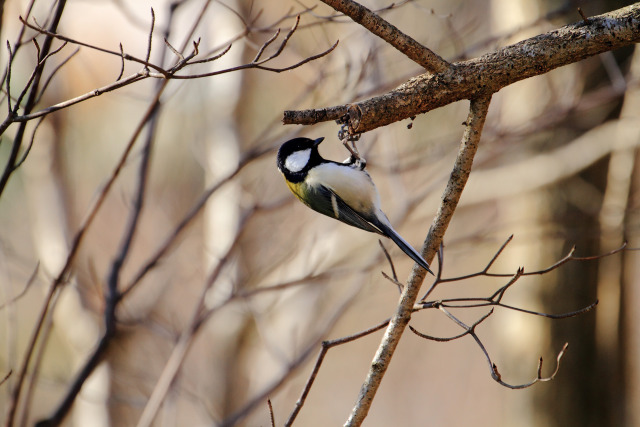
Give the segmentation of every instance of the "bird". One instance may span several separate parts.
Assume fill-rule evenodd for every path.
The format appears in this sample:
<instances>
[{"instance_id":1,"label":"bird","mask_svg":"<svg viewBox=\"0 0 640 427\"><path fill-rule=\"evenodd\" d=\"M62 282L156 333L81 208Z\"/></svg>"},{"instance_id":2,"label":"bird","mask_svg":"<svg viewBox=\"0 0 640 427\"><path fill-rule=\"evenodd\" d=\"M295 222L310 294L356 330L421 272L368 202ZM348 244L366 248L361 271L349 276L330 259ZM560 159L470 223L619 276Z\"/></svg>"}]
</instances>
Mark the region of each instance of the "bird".
<instances>
[{"instance_id":1,"label":"bird","mask_svg":"<svg viewBox=\"0 0 640 427\"><path fill-rule=\"evenodd\" d=\"M433 274L424 258L403 238L395 231L381 207L379 192L365 168L366 162L353 154L345 161L341 163L325 159L319 154L318 147L325 137L314 139L298 137L284 142L279 148L277 156L277 167L284 177L288 187L299 200L313 210L352 226L388 237L406 254L429 273Z\"/></svg>"}]
</instances>

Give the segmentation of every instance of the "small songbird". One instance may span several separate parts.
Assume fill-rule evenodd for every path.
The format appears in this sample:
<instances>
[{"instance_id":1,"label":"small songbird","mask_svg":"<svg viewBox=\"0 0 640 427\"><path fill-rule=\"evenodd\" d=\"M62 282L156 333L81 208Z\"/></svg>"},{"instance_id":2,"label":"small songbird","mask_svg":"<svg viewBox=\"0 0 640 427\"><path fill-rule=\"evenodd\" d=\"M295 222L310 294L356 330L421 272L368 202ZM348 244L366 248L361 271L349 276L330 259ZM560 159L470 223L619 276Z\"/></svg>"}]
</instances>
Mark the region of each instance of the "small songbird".
<instances>
[{"instance_id":1,"label":"small songbird","mask_svg":"<svg viewBox=\"0 0 640 427\"><path fill-rule=\"evenodd\" d=\"M318 146L324 139L295 138L283 143L278 152L277 165L284 177L289 188L297 198L313 210L358 228L383 235L391 239L411 258L423 268L433 275L428 264L420 254L393 229L387 217L380 208L380 196L370 176L364 169L365 163L353 157L343 163L326 160L318 153Z\"/></svg>"}]
</instances>

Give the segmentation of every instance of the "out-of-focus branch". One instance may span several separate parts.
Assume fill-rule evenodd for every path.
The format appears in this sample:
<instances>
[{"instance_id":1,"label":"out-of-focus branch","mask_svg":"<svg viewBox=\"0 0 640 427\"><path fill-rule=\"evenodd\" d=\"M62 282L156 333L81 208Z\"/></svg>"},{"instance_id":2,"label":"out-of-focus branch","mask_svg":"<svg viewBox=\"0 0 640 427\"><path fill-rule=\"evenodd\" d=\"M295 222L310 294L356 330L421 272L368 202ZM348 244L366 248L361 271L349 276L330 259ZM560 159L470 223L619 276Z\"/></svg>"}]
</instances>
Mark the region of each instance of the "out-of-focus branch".
<instances>
[{"instance_id":1,"label":"out-of-focus branch","mask_svg":"<svg viewBox=\"0 0 640 427\"><path fill-rule=\"evenodd\" d=\"M320 369L326 355L331 348L348 343L352 342L377 331L387 326L389 322L389 318L383 322L362 332L341 338L322 342L322 348L310 375L300 397L296 403L294 409L287 420L284 425L287 427L292 425L303 406Z\"/></svg>"},{"instance_id":2,"label":"out-of-focus branch","mask_svg":"<svg viewBox=\"0 0 640 427\"><path fill-rule=\"evenodd\" d=\"M144 146L138 181L138 188L129 226L124 234L122 245L112 265L105 292L104 331L100 341L78 373L59 405L49 418L39 421L37 425L42 426L59 425L67 415L83 385L101 361L116 332L116 310L120 297L118 286L120 271L128 254L141 212L146 187L151 148L154 138L161 96L169 81L165 80L158 85L155 96L124 151L121 160L90 213L88 218L76 237L74 244L61 273L51 286L29 347L25 356L25 360L21 372L22 378L27 367L47 313L53 308L52 299L59 287L63 282L72 264L85 231L88 226L92 221L123 166L135 142L142 131L148 124L148 136ZM152 19L147 50L147 60L151 54L151 37L155 23L155 15L152 9ZM17 397L19 397L20 387L17 388Z\"/></svg>"},{"instance_id":3,"label":"out-of-focus branch","mask_svg":"<svg viewBox=\"0 0 640 427\"><path fill-rule=\"evenodd\" d=\"M464 99L472 99L497 92L504 87L521 80L546 73L558 67L570 64L601 53L636 43L640 40L640 2L602 15L589 18L587 23L581 21L523 41L471 60L453 63L447 70L434 75L424 74L411 79L394 90L383 95L350 104L310 110L284 111L283 124L314 124L322 121L337 120L347 114L350 126L355 132L361 133L424 113L439 107Z\"/></svg>"},{"instance_id":4,"label":"out-of-focus branch","mask_svg":"<svg viewBox=\"0 0 640 427\"><path fill-rule=\"evenodd\" d=\"M186 328L182 332L165 365L147 402L140 418L137 424L138 427L147 427L151 425L175 378L182 366L185 358L198 333L199 329L205 323L201 320L206 297L236 249L240 241L241 233L245 229L241 226L237 228L241 231L235 238L231 245L213 268L200 292L199 297L191 313L191 317ZM227 304L224 301L222 305Z\"/></svg>"},{"instance_id":5,"label":"out-of-focus branch","mask_svg":"<svg viewBox=\"0 0 640 427\"><path fill-rule=\"evenodd\" d=\"M351 292L335 310L324 326L319 328L319 331L302 352L293 360L289 362L285 373L278 379L264 389L240 409L220 423L220 427L230 427L235 426L257 406L264 403L266 399L276 391L292 374L298 368L308 359L315 350L323 337L337 322L347 308L357 296L360 285L356 283ZM370 328L368 333L375 332L374 328Z\"/></svg>"},{"instance_id":6,"label":"out-of-focus branch","mask_svg":"<svg viewBox=\"0 0 640 427\"><path fill-rule=\"evenodd\" d=\"M431 73L439 73L444 72L448 69L450 64L429 49L410 37L369 9L351 0L321 0L326 4L350 17L354 21L384 40Z\"/></svg>"},{"instance_id":7,"label":"out-of-focus branch","mask_svg":"<svg viewBox=\"0 0 640 427\"><path fill-rule=\"evenodd\" d=\"M34 79L30 83L28 90L29 94L24 106L24 113L28 115L35 106L35 102L39 95L40 81L42 77L42 72L44 68L44 63L49 56L54 37L46 36L42 47L39 51L38 60L38 65L36 66ZM0 195L2 194L15 167L26 129L26 124L22 123L19 127L13 139L11 151L9 157L0 177ZM66 0L60 0L57 5L53 14L49 27L49 31L55 32L62 16L66 4ZM10 410L8 419L12 419L14 414ZM3 131L7 127L3 126ZM12 66L11 62L8 66ZM13 115L9 114L10 118Z\"/></svg>"},{"instance_id":8,"label":"out-of-focus branch","mask_svg":"<svg viewBox=\"0 0 640 427\"><path fill-rule=\"evenodd\" d=\"M147 78L177 79L181 80L203 78L250 69L256 69L278 73L291 70L329 54L337 47L338 41L328 49L315 55L310 56L291 65L283 67L271 67L266 64L279 56L298 27L299 19L299 14L295 23L273 54L266 58L260 59L261 54L276 38L279 34L279 30L266 42L259 49L259 54L251 62L233 67L206 73L181 75L176 73L190 65L215 61L229 51L230 45L220 53L211 57L195 60L198 55L199 42L194 42L194 51L186 57L178 56L178 62L173 67L166 69L151 62L147 59L141 59L126 53L106 49L70 38L28 23L23 21L24 25L50 37L57 38L63 41L120 57L124 60L138 63L144 66L143 70L111 84L90 91L84 94L48 107L34 113L14 114L5 120L6 126L14 122L25 122L57 111ZM168 43L171 50L176 51Z\"/></svg>"},{"instance_id":9,"label":"out-of-focus branch","mask_svg":"<svg viewBox=\"0 0 640 427\"><path fill-rule=\"evenodd\" d=\"M0 386L4 384L10 377L12 374L12 370L9 370L5 376L0 380Z\"/></svg>"},{"instance_id":10,"label":"out-of-focus branch","mask_svg":"<svg viewBox=\"0 0 640 427\"><path fill-rule=\"evenodd\" d=\"M108 284L110 288L106 292L106 303L104 315L105 330L99 343L78 373L55 412L47 419L40 421L37 425L41 427L59 425L66 416L86 380L101 361L107 348L115 334L116 320L115 313L120 297L117 287L118 281L118 275L128 249L128 240L132 234L128 234L118 257L114 262ZM166 81L157 92L155 97L130 141L131 142L128 148L132 148L134 143L142 130L152 117L157 108L162 93L166 85ZM50 300L56 290L62 282L62 274L52 285L41 315L42 322L50 307ZM111 186L104 188L100 196L100 204L96 205L88 218L92 220ZM64 271L71 266L75 253L69 255ZM31 352L28 351L23 369L28 365L28 358ZM114 182L119 173L114 173L110 185ZM80 239L84 234L86 228L82 228L79 234ZM41 328L40 323L35 329L36 335ZM126 150L122 160L126 159L127 155L130 151ZM38 338L34 335L33 342ZM74 252L78 247L74 246ZM132 222L136 221L135 217Z\"/></svg>"},{"instance_id":11,"label":"out-of-focus branch","mask_svg":"<svg viewBox=\"0 0 640 427\"><path fill-rule=\"evenodd\" d=\"M442 197L442 201L424 244L422 253L426 261L430 262L436 253L455 210L471 171L473 160L479 144L480 138L490 103L490 97L485 97L472 100L464 134L462 138L460 149L452 172ZM400 302L373 360L366 379L362 387L357 401L348 420L345 425L352 426L361 425L367 414L376 393L402 335L408 324L421 286L427 272L416 265L402 293Z\"/></svg>"},{"instance_id":12,"label":"out-of-focus branch","mask_svg":"<svg viewBox=\"0 0 640 427\"><path fill-rule=\"evenodd\" d=\"M35 281L36 278L39 271L39 264L38 262L33 272L27 281L23 289L19 293L8 300L0 304L0 311L9 305L14 303L25 295L27 291L31 288L31 286Z\"/></svg>"}]
</instances>

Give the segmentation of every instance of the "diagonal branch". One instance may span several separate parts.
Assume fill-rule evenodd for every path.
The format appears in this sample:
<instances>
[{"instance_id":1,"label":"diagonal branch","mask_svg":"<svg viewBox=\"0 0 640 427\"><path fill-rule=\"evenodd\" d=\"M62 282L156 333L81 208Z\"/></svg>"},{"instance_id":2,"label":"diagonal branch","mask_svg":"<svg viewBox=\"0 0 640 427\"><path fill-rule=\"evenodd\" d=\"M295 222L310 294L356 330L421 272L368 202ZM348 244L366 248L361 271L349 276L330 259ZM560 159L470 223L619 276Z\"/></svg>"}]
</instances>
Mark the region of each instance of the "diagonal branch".
<instances>
[{"instance_id":1,"label":"diagonal branch","mask_svg":"<svg viewBox=\"0 0 640 427\"><path fill-rule=\"evenodd\" d=\"M411 79L391 92L351 104L330 107L314 110L284 111L283 124L314 124L322 121L337 120L348 113L350 126L357 132L361 133L421 114L463 99L471 99L492 94L513 83L527 78L544 74L556 68L583 60L589 57L636 43L640 40L640 2L630 6L597 16L589 18L588 23L581 21L531 38L471 60L453 63L446 71L434 75L424 74Z\"/></svg>"},{"instance_id":2,"label":"diagonal branch","mask_svg":"<svg viewBox=\"0 0 640 427\"><path fill-rule=\"evenodd\" d=\"M374 34L381 38L431 73L439 73L444 72L449 68L450 64L433 52L382 18L374 12L363 6L351 0L321 0L326 4L350 17L355 22L361 25Z\"/></svg>"},{"instance_id":3,"label":"diagonal branch","mask_svg":"<svg viewBox=\"0 0 640 427\"><path fill-rule=\"evenodd\" d=\"M452 172L442 198L442 202L425 241L422 253L426 261L430 262L436 253L455 210L470 173L474 157L478 147L482 130L490 102L490 97L484 97L471 102L466 128L461 142L461 146ZM410 320L413 307L426 274L425 270L415 267L402 293L400 302L394 315L391 320L372 363L366 379L362 386L359 396L350 416L345 425L352 426L358 426L364 421L375 395L402 335Z\"/></svg>"}]
</instances>

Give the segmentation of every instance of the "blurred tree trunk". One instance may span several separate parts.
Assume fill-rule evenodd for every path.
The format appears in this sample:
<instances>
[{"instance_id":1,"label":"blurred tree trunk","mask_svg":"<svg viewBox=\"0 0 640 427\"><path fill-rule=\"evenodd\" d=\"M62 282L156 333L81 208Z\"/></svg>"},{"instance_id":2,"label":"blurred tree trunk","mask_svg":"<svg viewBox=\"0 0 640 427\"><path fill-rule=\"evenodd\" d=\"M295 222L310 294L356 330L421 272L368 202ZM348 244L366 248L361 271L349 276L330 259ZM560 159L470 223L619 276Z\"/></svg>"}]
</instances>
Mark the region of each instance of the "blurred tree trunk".
<instances>
[{"instance_id":1,"label":"blurred tree trunk","mask_svg":"<svg viewBox=\"0 0 640 427\"><path fill-rule=\"evenodd\" d=\"M564 67L552 76L546 75L520 82L518 91L508 88L495 95L491 108L498 115L500 128L507 132L524 126L543 112L549 103L548 97L540 94L546 94L548 85L570 84L575 75L573 67ZM531 348L542 348L545 343L546 332L540 319L513 311L502 313L505 318L505 323L513 326L508 328L496 325L495 332L502 343L499 347L507 349L509 356L499 362L501 372L508 372L511 378L528 378L531 374ZM519 231L517 237L532 233L537 236L537 231L543 229L550 210L550 196L544 188L501 199L498 203L500 215L506 222L511 218L526 218L527 230ZM510 33L520 27L524 27L536 16L545 15L538 0L492 0L491 5L491 32L497 36ZM524 245L513 246L504 254L510 265L522 265L530 269L552 264L556 253L544 250L549 245L543 238L530 240ZM504 425L518 425L524 427L532 427L538 425L537 421L546 422L544 414L537 410L532 399L528 399L512 394L506 394ZM513 288L511 297L521 301L529 308L543 311L540 286L518 286ZM522 144L526 151L522 156L534 156L540 152L539 144L534 143ZM518 33L517 38L505 40L505 45L536 34L537 29Z\"/></svg>"},{"instance_id":2,"label":"blurred tree trunk","mask_svg":"<svg viewBox=\"0 0 640 427\"><path fill-rule=\"evenodd\" d=\"M47 278L55 277L62 269L69 251L69 196L66 185L62 151L66 120L51 120L41 126L38 132L38 141L33 145L28 162L23 166L26 197L29 203L31 224L30 228L33 245L38 255L41 270ZM49 339L53 339L51 331L55 328L55 343L45 350L45 355L67 350L72 357L62 362L66 369L75 370L84 362L87 353L92 349L99 337L99 325L96 318L85 306L76 277L71 277L57 297L55 310L51 313L52 321L51 327L43 333L44 338L39 348L44 348ZM72 416L77 425L107 426L109 422L107 404L110 388L110 373L109 364L105 360L90 376L74 404ZM27 409L24 424L34 421L29 416L42 416L41 412ZM52 374L46 371L30 374L36 376L47 376ZM42 290L47 293L51 285L49 278Z\"/></svg>"},{"instance_id":3,"label":"blurred tree trunk","mask_svg":"<svg viewBox=\"0 0 640 427\"><path fill-rule=\"evenodd\" d=\"M599 303L595 313L571 319L551 323L552 341L551 348L560 348L565 341L569 341L569 349L554 387L536 390L541 408L547 408L550 425L619 426L625 425L625 389L624 342L621 338L621 304L625 254L618 254L595 262L570 263L558 271L557 283L547 291L547 311L553 313L571 310L568 301L576 307L585 306L598 299ZM577 176L565 181L553 190L554 221L564 230L560 240L564 245L565 254L573 244L577 247L576 256L603 253L621 246L625 238L624 218L628 203L629 185L635 150L613 150L611 155L599 161ZM607 79L615 80L615 67L612 53L600 56L602 66L587 78L587 87ZM619 120L619 128L622 132L630 115L637 115L625 100L620 111L620 104L603 107L604 119ZM625 49L616 61L622 63L629 51ZM573 127L579 131L581 117L576 117ZM612 133L610 142L614 144L621 136ZM609 67L605 75L604 67Z\"/></svg>"},{"instance_id":4,"label":"blurred tree trunk","mask_svg":"<svg viewBox=\"0 0 640 427\"><path fill-rule=\"evenodd\" d=\"M640 304L640 270L633 259L632 252L622 254L617 258L620 266L620 279L622 283L620 291L620 298L621 304L619 316L620 323L621 361L621 371L620 386L626 398L626 402L620 402L625 415L622 425L630 427L640 425L640 406L636 403L640 402L640 333L638 327L640 323L640 315L638 311ZM624 228L619 238L628 241L629 247L634 248L640 247L640 242L636 231L640 222L640 217L638 213L638 194L640 194L640 153L636 150L629 150L621 154L620 159L622 166L618 169L624 169L620 175L623 180L628 172L626 205L617 207L622 213L619 217L619 221ZM640 90L636 89L627 92L621 114L622 120L636 122L640 121ZM640 50L636 47L634 51L631 67L631 75L637 80L640 76ZM640 139L640 135L636 134L630 137Z\"/></svg>"},{"instance_id":5,"label":"blurred tree trunk","mask_svg":"<svg viewBox=\"0 0 640 427\"><path fill-rule=\"evenodd\" d=\"M232 172L239 164L241 153L248 152L240 123L244 107L250 103L244 101L250 90L244 82L247 73L237 72L218 76L205 82L207 96L203 108L211 110L204 115L209 119L203 124L208 133L204 139L208 166L205 175L205 190ZM252 341L247 339L249 318L244 310L226 310L223 315L224 329L210 321L206 334L213 340L205 347L225 348L222 352L214 350L217 354L216 368L210 375L217 385L215 391L219 404L216 408L216 417L226 418L236 410L239 403L246 401L249 392L242 365L245 348ZM204 253L205 261L205 274L209 274L238 237L241 219L245 213L241 201L243 191L241 181L235 180L224 185L208 202L205 211ZM244 281L243 274L248 270L244 264L251 262L252 256L246 256L240 243L236 255L226 265L221 276L210 291L207 300L208 308L215 307L235 292ZM213 30L211 36L218 46L244 30L240 19L232 19L218 10L216 4L212 9ZM230 67L242 63L250 56L246 43L236 43L229 52L219 60L221 66ZM238 12L243 20L251 21L251 11L241 2L233 0L225 3L227 7Z\"/></svg>"},{"instance_id":6,"label":"blurred tree trunk","mask_svg":"<svg viewBox=\"0 0 640 427\"><path fill-rule=\"evenodd\" d=\"M623 278L624 282L621 294L622 305L621 314L622 321L621 332L623 339L624 352L623 363L626 402L624 426L628 427L640 425L640 403L640 331L638 327L640 323L640 285L640 266L633 262L633 253L625 253L623 259L624 274ZM634 231L640 229L640 211L638 207L640 202L640 153L636 151L634 157L634 167L630 193L630 202L625 220L626 231L625 235L629 240L629 246L633 248L640 248L640 239ZM637 93L635 98L640 99ZM640 62L636 59L636 65ZM636 57L640 57L636 52Z\"/></svg>"}]
</instances>

